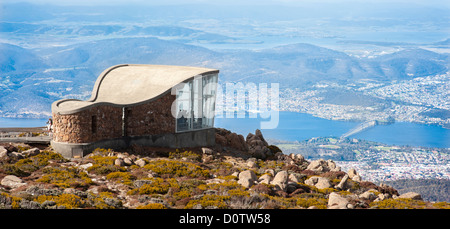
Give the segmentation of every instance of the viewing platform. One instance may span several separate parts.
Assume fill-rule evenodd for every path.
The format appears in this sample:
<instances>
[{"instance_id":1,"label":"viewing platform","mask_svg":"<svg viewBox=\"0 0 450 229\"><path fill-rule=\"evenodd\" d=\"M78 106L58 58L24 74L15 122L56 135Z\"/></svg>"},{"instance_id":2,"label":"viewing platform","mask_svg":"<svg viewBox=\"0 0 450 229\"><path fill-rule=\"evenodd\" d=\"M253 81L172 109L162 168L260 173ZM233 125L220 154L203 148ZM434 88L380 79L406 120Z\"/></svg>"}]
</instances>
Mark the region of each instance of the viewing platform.
<instances>
[{"instance_id":1,"label":"viewing platform","mask_svg":"<svg viewBox=\"0 0 450 229\"><path fill-rule=\"evenodd\" d=\"M0 128L0 142L14 143L37 144L49 144L51 140L51 137L47 135L47 132L46 127L33 127L31 128Z\"/></svg>"}]
</instances>

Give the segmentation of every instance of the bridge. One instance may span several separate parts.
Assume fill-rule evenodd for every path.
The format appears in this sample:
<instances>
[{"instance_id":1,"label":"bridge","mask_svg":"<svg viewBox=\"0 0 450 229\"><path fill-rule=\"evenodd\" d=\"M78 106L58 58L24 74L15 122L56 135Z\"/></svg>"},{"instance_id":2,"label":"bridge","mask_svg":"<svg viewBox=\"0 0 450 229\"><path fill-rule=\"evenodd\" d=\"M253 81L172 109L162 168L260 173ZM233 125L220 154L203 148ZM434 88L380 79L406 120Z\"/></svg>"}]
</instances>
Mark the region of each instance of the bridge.
<instances>
[{"instance_id":1,"label":"bridge","mask_svg":"<svg viewBox=\"0 0 450 229\"><path fill-rule=\"evenodd\" d=\"M379 123L375 120L371 121L367 121L363 123L362 123L349 131L341 136L340 138L342 139L358 133L368 129L377 125Z\"/></svg>"}]
</instances>

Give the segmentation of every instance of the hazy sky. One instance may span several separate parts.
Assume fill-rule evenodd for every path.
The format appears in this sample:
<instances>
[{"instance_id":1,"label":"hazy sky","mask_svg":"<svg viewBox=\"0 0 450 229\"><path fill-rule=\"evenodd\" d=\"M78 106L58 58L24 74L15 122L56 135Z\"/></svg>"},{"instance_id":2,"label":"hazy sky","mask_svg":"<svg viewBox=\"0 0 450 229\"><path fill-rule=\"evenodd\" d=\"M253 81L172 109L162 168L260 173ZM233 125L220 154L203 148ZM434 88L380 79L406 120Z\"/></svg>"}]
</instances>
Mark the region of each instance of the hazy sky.
<instances>
[{"instance_id":1,"label":"hazy sky","mask_svg":"<svg viewBox=\"0 0 450 229\"><path fill-rule=\"evenodd\" d=\"M243 4L248 5L278 4L287 5L300 5L306 2L310 3L317 2L315 3L334 2L367 2L385 4L396 2L421 4L426 5L443 6L450 7L450 0L243 0L174 0L166 0L162 1L148 0L0 0L4 3L15 3L22 2L41 3L45 4L47 3L61 5L91 5L134 4L159 5L176 4L206 4L241 5Z\"/></svg>"}]
</instances>

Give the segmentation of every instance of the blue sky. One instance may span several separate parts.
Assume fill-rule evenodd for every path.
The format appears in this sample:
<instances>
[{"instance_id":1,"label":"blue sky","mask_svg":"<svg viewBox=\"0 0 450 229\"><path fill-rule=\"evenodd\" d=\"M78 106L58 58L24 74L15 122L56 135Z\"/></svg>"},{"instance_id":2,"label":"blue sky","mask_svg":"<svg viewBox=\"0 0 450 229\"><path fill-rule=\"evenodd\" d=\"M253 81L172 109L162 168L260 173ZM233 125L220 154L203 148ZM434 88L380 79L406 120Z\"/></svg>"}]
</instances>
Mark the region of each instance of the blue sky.
<instances>
[{"instance_id":1,"label":"blue sky","mask_svg":"<svg viewBox=\"0 0 450 229\"><path fill-rule=\"evenodd\" d=\"M238 0L166 0L162 1L146 0L2 0L3 3L10 3L25 2L49 4L64 5L91 5L132 4L160 5L173 4L209 4L232 5L264 5L268 4L285 5L300 5L306 3L324 3L328 2L355 3L376 3L389 5L389 3L397 2L411 4L417 4L433 6L441 6L450 7L450 1L446 0L338 0L268 0L244 0L246 1Z\"/></svg>"}]
</instances>

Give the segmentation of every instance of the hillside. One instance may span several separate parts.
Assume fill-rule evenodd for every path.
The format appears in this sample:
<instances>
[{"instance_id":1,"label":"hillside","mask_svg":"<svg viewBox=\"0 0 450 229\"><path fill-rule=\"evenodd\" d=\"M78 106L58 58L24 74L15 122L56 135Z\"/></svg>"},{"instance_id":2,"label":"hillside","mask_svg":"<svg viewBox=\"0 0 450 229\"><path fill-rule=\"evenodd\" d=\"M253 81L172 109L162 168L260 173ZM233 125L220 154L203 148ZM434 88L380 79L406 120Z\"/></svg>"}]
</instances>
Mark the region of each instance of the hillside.
<instances>
[{"instance_id":1,"label":"hillside","mask_svg":"<svg viewBox=\"0 0 450 229\"><path fill-rule=\"evenodd\" d=\"M351 169L347 172L341 171L332 160L320 160L306 161L301 154L284 155L276 146L267 144L259 130L245 138L224 129L216 129L216 146L212 148L190 149L170 149L135 147L120 152L104 149L97 149L86 157L68 160L62 157L50 148L40 149L21 144L1 144L0 149L0 208L29 209L44 209L87 208L114 209L132 208L143 209L275 209L295 208L321 209L416 208L450 208L450 204L445 202L434 203L423 201L419 194L411 192L400 195L396 189L384 184L377 185L363 180L356 170Z\"/></svg>"},{"instance_id":2,"label":"hillside","mask_svg":"<svg viewBox=\"0 0 450 229\"><path fill-rule=\"evenodd\" d=\"M396 188L400 193L413 192L421 193L421 195L424 200L437 202L441 201L450 202L450 195L449 197L450 189L450 181L445 179L419 179L415 180L404 180L388 181L384 183Z\"/></svg>"},{"instance_id":3,"label":"hillside","mask_svg":"<svg viewBox=\"0 0 450 229\"><path fill-rule=\"evenodd\" d=\"M296 89L301 88L308 89L319 83L330 85L352 85L363 80L390 84L391 80L410 80L416 77L444 73L448 68L448 55L440 54L419 49L410 49L372 59L356 58L342 52L309 44L293 44L258 50L211 50L203 47L150 37L105 39L60 46L41 47L37 49L31 49L9 44L0 44L0 88L7 93L0 94L0 116L11 117L47 117L50 113L50 106L52 102L62 98L70 98L85 99L89 97L96 78L103 70L113 65L126 63L141 64L158 64L198 66L220 69L220 82L280 83L280 88ZM369 104L378 104L385 101L368 94L346 102L356 106L365 101L374 101ZM342 104L343 98L337 97L326 88L322 88L325 101L334 104ZM162 31L177 33L177 28ZM390 100L384 102L390 105Z\"/></svg>"}]
</instances>

